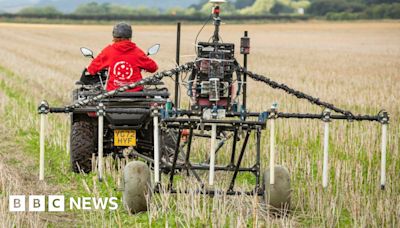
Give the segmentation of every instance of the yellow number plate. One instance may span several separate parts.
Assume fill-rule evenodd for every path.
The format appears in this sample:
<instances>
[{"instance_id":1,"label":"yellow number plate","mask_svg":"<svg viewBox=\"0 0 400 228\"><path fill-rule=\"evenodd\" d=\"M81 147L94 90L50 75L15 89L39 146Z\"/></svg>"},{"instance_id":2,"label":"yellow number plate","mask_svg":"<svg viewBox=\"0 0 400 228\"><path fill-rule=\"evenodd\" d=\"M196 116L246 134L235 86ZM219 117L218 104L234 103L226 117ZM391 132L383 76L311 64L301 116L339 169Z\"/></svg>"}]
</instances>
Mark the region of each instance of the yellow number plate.
<instances>
[{"instance_id":1,"label":"yellow number plate","mask_svg":"<svg viewBox=\"0 0 400 228\"><path fill-rule=\"evenodd\" d=\"M114 130L114 145L117 146L136 146L136 131L134 130Z\"/></svg>"}]
</instances>

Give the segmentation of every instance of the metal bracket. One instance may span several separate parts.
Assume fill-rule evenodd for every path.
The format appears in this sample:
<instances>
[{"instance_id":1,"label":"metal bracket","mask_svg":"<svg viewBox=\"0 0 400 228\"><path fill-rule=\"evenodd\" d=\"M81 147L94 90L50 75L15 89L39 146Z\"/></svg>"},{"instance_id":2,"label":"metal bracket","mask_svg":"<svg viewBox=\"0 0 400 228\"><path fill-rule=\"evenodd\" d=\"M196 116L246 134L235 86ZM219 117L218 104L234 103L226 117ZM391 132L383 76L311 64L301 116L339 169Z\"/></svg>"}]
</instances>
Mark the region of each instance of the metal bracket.
<instances>
[{"instance_id":1,"label":"metal bracket","mask_svg":"<svg viewBox=\"0 0 400 228\"><path fill-rule=\"evenodd\" d=\"M331 117L331 113L330 109L325 109L322 114L322 120L325 122L330 122L331 120L330 115Z\"/></svg>"},{"instance_id":2,"label":"metal bracket","mask_svg":"<svg viewBox=\"0 0 400 228\"><path fill-rule=\"evenodd\" d=\"M38 107L38 114L48 114L50 110L50 108L48 102L45 100L43 100Z\"/></svg>"},{"instance_id":3,"label":"metal bracket","mask_svg":"<svg viewBox=\"0 0 400 228\"><path fill-rule=\"evenodd\" d=\"M263 122L264 122L268 119L269 115L269 112L263 112L261 113L260 113L258 117L258 121Z\"/></svg>"},{"instance_id":4,"label":"metal bracket","mask_svg":"<svg viewBox=\"0 0 400 228\"><path fill-rule=\"evenodd\" d=\"M246 121L246 115L247 113L246 108L243 104L240 111L240 120L244 121L245 119Z\"/></svg>"},{"instance_id":5,"label":"metal bracket","mask_svg":"<svg viewBox=\"0 0 400 228\"><path fill-rule=\"evenodd\" d=\"M379 122L382 124L389 124L389 119L390 119L387 111L383 110L381 110L378 114L379 118Z\"/></svg>"},{"instance_id":6,"label":"metal bracket","mask_svg":"<svg viewBox=\"0 0 400 228\"><path fill-rule=\"evenodd\" d=\"M159 116L157 117L162 117L162 112L163 110L159 108L157 104L155 104L151 107L150 111L151 115L150 113L151 117L152 117Z\"/></svg>"},{"instance_id":7,"label":"metal bracket","mask_svg":"<svg viewBox=\"0 0 400 228\"><path fill-rule=\"evenodd\" d=\"M105 116L105 108L103 104L104 103L99 103L98 107L97 105L96 108L97 109L96 114L98 116Z\"/></svg>"},{"instance_id":8,"label":"metal bracket","mask_svg":"<svg viewBox=\"0 0 400 228\"><path fill-rule=\"evenodd\" d=\"M274 119L278 118L278 104L279 103L275 102L271 105L270 113L269 111L268 119Z\"/></svg>"}]
</instances>

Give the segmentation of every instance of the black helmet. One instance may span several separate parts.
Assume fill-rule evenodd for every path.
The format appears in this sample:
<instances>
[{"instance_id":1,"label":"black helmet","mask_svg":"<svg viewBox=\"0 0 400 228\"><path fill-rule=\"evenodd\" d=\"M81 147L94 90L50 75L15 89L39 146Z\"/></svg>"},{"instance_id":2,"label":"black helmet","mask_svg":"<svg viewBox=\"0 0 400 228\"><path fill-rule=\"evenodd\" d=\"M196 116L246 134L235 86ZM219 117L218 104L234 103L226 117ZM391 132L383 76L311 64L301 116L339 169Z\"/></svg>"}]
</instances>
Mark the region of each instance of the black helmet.
<instances>
[{"instance_id":1,"label":"black helmet","mask_svg":"<svg viewBox=\"0 0 400 228\"><path fill-rule=\"evenodd\" d=\"M116 24L113 29L113 37L116 38L131 38L132 36L132 29L130 24L124 22L120 22Z\"/></svg>"}]
</instances>

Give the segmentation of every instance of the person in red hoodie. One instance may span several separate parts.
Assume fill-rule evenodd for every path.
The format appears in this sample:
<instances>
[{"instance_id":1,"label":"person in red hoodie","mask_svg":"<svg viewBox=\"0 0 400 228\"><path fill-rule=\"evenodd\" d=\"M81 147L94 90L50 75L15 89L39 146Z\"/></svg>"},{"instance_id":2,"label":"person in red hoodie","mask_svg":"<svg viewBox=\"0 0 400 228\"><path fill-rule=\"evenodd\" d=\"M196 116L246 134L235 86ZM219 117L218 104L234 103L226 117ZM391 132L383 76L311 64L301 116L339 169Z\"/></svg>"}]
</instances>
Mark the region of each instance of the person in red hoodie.
<instances>
[{"instance_id":1,"label":"person in red hoodie","mask_svg":"<svg viewBox=\"0 0 400 228\"><path fill-rule=\"evenodd\" d=\"M132 29L130 25L124 22L120 22L115 25L113 29L113 43L104 48L101 52L91 63L87 68L87 72L91 75L94 75L104 69L108 69L108 73L109 75L106 87L107 92L108 91L114 90L122 86L136 82L142 79L141 71L144 70L151 73L157 71L158 67L155 61L150 58L139 48L131 41L132 35ZM140 91L144 88L140 86L126 92L133 92Z\"/></svg>"}]
</instances>

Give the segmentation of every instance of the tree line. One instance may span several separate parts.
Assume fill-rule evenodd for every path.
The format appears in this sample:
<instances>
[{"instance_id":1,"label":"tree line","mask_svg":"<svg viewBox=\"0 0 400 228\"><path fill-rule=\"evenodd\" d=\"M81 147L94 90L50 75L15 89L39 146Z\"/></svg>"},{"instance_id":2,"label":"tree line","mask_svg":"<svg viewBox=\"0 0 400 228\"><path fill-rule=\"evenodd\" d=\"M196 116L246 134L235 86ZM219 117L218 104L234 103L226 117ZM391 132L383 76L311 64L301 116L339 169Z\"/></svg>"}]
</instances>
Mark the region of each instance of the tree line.
<instances>
[{"instance_id":1,"label":"tree line","mask_svg":"<svg viewBox=\"0 0 400 228\"><path fill-rule=\"evenodd\" d=\"M307 10L307 12L311 15L319 17L323 17L331 20L368 19L400 19L400 0L354 0L350 1L340 0L319 0L314 2L313 2Z\"/></svg>"},{"instance_id":2,"label":"tree line","mask_svg":"<svg viewBox=\"0 0 400 228\"><path fill-rule=\"evenodd\" d=\"M223 6L223 14L230 16L267 16L276 15L293 16L303 14L314 17L332 20L367 19L386 19L384 18L396 19L400 19L400 0L302 0L238 0L234 1L230 1ZM198 4L191 5L187 8L175 7L162 11L157 8L135 7L117 5L106 3L99 3L93 2L79 5L72 13L64 14L53 6L41 7L29 7L21 10L16 14L21 16L28 15L35 16L40 16L53 18L59 16L65 15L78 18L87 16L95 18L100 17L108 18L130 16L138 17L143 16L166 16L171 17L175 16L179 17L200 18L210 14L212 5L208 3L208 0L200 0Z\"/></svg>"}]
</instances>

